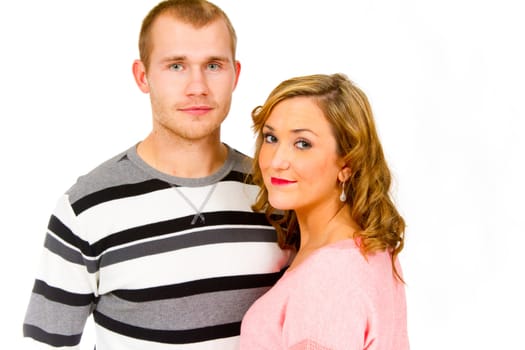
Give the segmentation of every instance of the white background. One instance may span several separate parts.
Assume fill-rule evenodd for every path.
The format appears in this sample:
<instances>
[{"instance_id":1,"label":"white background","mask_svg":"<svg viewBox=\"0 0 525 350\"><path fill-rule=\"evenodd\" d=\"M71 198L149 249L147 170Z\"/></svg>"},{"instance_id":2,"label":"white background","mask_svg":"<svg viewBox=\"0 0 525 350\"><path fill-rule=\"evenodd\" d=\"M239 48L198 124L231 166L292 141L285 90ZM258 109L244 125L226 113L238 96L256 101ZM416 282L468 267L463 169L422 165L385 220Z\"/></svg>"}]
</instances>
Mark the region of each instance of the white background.
<instances>
[{"instance_id":1,"label":"white background","mask_svg":"<svg viewBox=\"0 0 525 350\"><path fill-rule=\"evenodd\" d=\"M407 283L409 333L412 349L525 349L523 335L525 309L524 262L522 255L525 231L522 223L525 173L523 163L525 54L523 13L518 1L418 0L333 0L315 1L293 0L216 1L229 15L238 32L238 58L243 65L231 112L223 128L223 139L232 146L252 156L251 109L262 102L273 87L286 78L304 74L344 72L368 94L390 166L395 176L393 192L408 225L405 251L400 254ZM18 343L48 218L59 196L82 174L143 138L150 129L149 99L136 88L131 73L131 62L138 56L137 43L140 22L156 1L97 0L93 1L22 1L0 2L0 132L2 204L1 293L3 308L0 318L4 344ZM93 349L87 338L83 349ZM89 328L85 337L93 336Z\"/></svg>"}]
</instances>

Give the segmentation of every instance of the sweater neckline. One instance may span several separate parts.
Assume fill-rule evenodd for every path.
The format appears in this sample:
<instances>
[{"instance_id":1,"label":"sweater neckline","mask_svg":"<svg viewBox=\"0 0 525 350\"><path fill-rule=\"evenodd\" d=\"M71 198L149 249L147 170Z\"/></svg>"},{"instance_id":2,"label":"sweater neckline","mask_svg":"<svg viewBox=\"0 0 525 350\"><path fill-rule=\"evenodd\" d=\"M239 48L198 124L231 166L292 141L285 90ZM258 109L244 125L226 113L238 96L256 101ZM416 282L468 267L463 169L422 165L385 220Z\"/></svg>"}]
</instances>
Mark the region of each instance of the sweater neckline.
<instances>
[{"instance_id":1,"label":"sweater neckline","mask_svg":"<svg viewBox=\"0 0 525 350\"><path fill-rule=\"evenodd\" d=\"M232 148L226 144L224 144L227 149L227 156L223 165L215 172L209 176L197 178L187 178L170 175L162 172L152 167L148 164L138 155L137 150L138 142L125 153L128 159L141 169L156 178L175 186L194 187L200 187L215 184L231 172L234 165L234 153Z\"/></svg>"},{"instance_id":2,"label":"sweater neckline","mask_svg":"<svg viewBox=\"0 0 525 350\"><path fill-rule=\"evenodd\" d=\"M306 268L308 265L312 264L316 257L321 254L328 250L337 249L356 249L358 248L353 238L347 238L334 242L330 243L315 250L301 263L297 266L292 269L287 269L283 276L290 276L295 274L299 271Z\"/></svg>"}]
</instances>

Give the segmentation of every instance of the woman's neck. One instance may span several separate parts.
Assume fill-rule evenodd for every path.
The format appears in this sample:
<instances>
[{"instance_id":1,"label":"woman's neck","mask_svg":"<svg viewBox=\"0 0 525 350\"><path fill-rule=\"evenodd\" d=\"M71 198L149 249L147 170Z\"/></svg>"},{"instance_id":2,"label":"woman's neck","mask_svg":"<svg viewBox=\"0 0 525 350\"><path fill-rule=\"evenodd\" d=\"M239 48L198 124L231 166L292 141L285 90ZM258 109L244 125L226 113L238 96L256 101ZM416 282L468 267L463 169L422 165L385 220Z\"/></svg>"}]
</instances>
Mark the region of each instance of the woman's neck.
<instances>
[{"instance_id":1,"label":"woman's neck","mask_svg":"<svg viewBox=\"0 0 525 350\"><path fill-rule=\"evenodd\" d=\"M349 205L345 204L343 205L339 204L339 206L334 208L330 211L326 211L316 210L316 213L297 213L301 242L300 250L314 250L343 239L353 238L354 233L360 229L356 222L351 218Z\"/></svg>"},{"instance_id":2,"label":"woman's neck","mask_svg":"<svg viewBox=\"0 0 525 350\"><path fill-rule=\"evenodd\" d=\"M345 204L338 207L329 215L325 212L317 211L315 215L304 212L296 213L300 231L300 237L301 245L292 263L288 270L293 270L311 255L315 251L330 244L343 240L353 238L354 234L360 229L356 222L351 218L349 205Z\"/></svg>"}]
</instances>

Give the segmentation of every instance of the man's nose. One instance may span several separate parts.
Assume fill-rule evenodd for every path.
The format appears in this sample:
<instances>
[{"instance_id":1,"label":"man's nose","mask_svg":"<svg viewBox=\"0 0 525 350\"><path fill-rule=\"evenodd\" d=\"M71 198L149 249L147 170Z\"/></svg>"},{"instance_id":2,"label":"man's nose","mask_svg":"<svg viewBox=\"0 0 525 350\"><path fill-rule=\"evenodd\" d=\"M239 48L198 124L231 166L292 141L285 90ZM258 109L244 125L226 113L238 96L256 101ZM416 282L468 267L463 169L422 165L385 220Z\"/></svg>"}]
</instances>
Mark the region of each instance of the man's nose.
<instances>
[{"instance_id":1,"label":"man's nose","mask_svg":"<svg viewBox=\"0 0 525 350\"><path fill-rule=\"evenodd\" d=\"M202 71L202 69L192 69L189 74L186 89L186 93L189 95L207 95L209 91L205 72Z\"/></svg>"}]
</instances>

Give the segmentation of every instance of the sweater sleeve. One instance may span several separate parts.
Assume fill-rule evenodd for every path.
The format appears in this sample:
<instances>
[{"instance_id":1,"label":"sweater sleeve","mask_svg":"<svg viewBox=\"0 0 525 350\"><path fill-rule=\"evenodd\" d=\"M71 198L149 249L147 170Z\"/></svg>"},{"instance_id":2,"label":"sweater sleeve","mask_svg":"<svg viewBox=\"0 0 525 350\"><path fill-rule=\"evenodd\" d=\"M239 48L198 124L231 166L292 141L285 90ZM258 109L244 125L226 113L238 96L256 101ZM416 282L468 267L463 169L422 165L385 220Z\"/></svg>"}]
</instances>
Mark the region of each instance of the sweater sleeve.
<instances>
[{"instance_id":1,"label":"sweater sleeve","mask_svg":"<svg viewBox=\"0 0 525 350\"><path fill-rule=\"evenodd\" d=\"M307 339L307 340L300 341L302 342L296 344L289 348L289 350L331 350L331 349L318 344L315 342L311 340Z\"/></svg>"},{"instance_id":2,"label":"sweater sleeve","mask_svg":"<svg viewBox=\"0 0 525 350\"><path fill-rule=\"evenodd\" d=\"M41 345L37 348L46 349L53 347L61 347L69 349L79 349L79 345L85 324L95 305L97 294L97 278L98 274L96 261L89 253L90 247L88 242L82 238L81 229L76 216L69 203L68 196L64 195L58 202L56 208L49 221L40 263L23 324L23 334L27 342Z\"/></svg>"},{"instance_id":3,"label":"sweater sleeve","mask_svg":"<svg viewBox=\"0 0 525 350\"><path fill-rule=\"evenodd\" d=\"M359 275L350 280L347 271L348 264L339 264L329 259L318 264L310 265L308 271L300 271L304 274L300 280L301 282L290 295L285 314L283 329L284 341L287 348L296 350L301 349L362 350L365 346L365 335L367 331L367 327L370 303L366 295L360 288Z\"/></svg>"}]
</instances>

